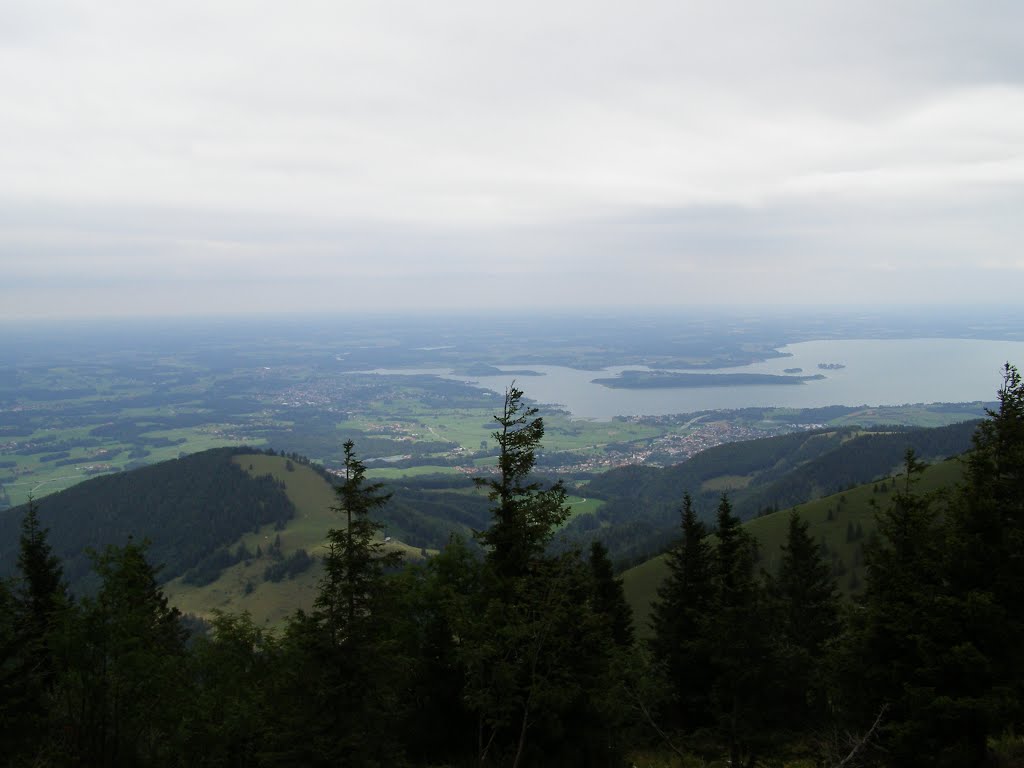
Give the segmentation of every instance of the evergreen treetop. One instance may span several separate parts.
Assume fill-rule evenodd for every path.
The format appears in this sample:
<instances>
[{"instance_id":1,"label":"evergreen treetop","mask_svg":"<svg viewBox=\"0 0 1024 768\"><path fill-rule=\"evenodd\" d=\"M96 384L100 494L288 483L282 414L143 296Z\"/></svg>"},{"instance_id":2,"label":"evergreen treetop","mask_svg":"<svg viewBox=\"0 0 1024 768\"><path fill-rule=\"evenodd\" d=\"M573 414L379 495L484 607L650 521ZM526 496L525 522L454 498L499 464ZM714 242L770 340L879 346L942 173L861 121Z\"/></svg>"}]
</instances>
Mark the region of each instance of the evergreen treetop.
<instances>
[{"instance_id":1,"label":"evergreen treetop","mask_svg":"<svg viewBox=\"0 0 1024 768\"><path fill-rule=\"evenodd\" d=\"M492 503L493 525L477 536L489 548L488 557L501 579L512 579L526 574L531 559L541 556L555 529L568 518L570 511L566 504L567 493L561 480L545 490L539 482L529 480L536 461L536 453L544 434L543 419L537 416L538 408L526 406L522 401L524 393L513 384L506 390L502 413L493 417L500 427L492 434L499 447L497 478L476 479L477 484L489 490L488 497Z\"/></svg>"},{"instance_id":2,"label":"evergreen treetop","mask_svg":"<svg viewBox=\"0 0 1024 768\"><path fill-rule=\"evenodd\" d=\"M328 533L328 551L324 558L324 572L314 605L318 615L324 622L334 642L341 642L356 629L359 622L371 616L373 603L379 599L385 571L401 562L401 552L386 552L379 535L384 525L372 519L371 514L387 503L391 494L381 493L381 483L366 483L365 466L356 456L353 441L344 442L344 482L336 487L338 505L333 510L345 516L346 525L343 529L331 528Z\"/></svg>"}]
</instances>

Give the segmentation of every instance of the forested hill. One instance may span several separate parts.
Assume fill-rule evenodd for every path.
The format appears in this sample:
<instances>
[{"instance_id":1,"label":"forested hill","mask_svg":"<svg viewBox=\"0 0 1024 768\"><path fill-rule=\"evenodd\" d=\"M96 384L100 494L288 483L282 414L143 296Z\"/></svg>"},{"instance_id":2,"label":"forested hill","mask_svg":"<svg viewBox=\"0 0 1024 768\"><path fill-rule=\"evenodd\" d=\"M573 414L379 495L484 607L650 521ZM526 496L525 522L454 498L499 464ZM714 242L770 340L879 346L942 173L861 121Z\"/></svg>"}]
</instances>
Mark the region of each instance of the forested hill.
<instances>
[{"instance_id":1,"label":"forested hill","mask_svg":"<svg viewBox=\"0 0 1024 768\"><path fill-rule=\"evenodd\" d=\"M269 476L253 477L232 461L232 456L250 449L215 449L129 471L95 478L37 501L41 523L50 528L50 541L56 554L63 560L65 575L74 586L92 569L86 548L101 550L110 544L124 545L129 538L152 541L148 556L154 563L165 564L160 576L163 581L179 575L237 539L243 533L268 523L284 524L296 511L279 483ZM23 506L0 512L0 575L7 576L15 571Z\"/></svg>"},{"instance_id":2,"label":"forested hill","mask_svg":"<svg viewBox=\"0 0 1024 768\"><path fill-rule=\"evenodd\" d=\"M340 524L332 510L335 479L322 468L297 455L254 458L261 452L242 447L214 449L126 472L94 478L37 501L41 523L51 530L50 538L56 554L64 561L65 574L75 592L89 591L90 583L81 581L92 574L88 549L101 550L109 544L123 546L131 535L136 541L150 540L149 559L163 566L157 577L163 583L184 575L186 583L201 585L212 582L225 569L255 555L246 549L245 535L271 523L282 534L294 525L298 505L305 505L303 529L313 520L312 536L299 536L308 548L318 546L330 527ZM475 492L468 477L439 475L416 478L388 485L390 500L379 516L390 535L418 548L438 549L444 546L453 531L469 537L487 524L489 504L485 494ZM0 579L15 572L21 522L25 506L0 511ZM297 484L290 492L284 477ZM283 554L293 553L286 543ZM296 471L300 465L313 471ZM285 533L286 542L296 537Z\"/></svg>"},{"instance_id":3,"label":"forested hill","mask_svg":"<svg viewBox=\"0 0 1024 768\"><path fill-rule=\"evenodd\" d=\"M749 519L765 511L786 508L891 474L899 465L906 449L911 447L919 457L929 461L957 455L969 449L977 420L938 428L829 429L727 444L711 448L681 464L665 468L635 466L612 470L593 479L581 493L605 501L596 515L572 520L566 534L583 538L590 536L600 527L599 535L620 562L643 558L664 547L676 532L680 499L688 490L703 517L710 518L722 492L728 492L739 519Z\"/></svg>"}]
</instances>

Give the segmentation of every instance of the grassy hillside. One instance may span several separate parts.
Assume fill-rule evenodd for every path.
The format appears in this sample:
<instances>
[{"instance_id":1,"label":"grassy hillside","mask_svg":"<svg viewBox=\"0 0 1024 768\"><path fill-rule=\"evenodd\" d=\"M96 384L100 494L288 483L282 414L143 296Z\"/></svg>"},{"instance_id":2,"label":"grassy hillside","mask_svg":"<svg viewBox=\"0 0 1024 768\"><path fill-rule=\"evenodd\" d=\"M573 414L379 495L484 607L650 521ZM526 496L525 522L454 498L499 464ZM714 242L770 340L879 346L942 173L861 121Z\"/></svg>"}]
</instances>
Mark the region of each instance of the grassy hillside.
<instances>
[{"instance_id":1,"label":"grassy hillside","mask_svg":"<svg viewBox=\"0 0 1024 768\"><path fill-rule=\"evenodd\" d=\"M299 608L309 610L312 606L321 572L319 561L303 572L277 582L264 580L264 571L276 561L268 553L275 541L280 541L280 554L285 559L301 549L318 558L323 555L328 529L343 527L343 518L330 508L337 503L333 486L312 467L283 457L259 454L241 454L234 457L235 463L254 477L269 475L282 484L296 511L294 517L279 531L272 525L266 525L244 535L232 545L231 550L243 544L254 556L225 569L218 580L203 586L190 585L179 577L164 586L171 603L183 611L207 617L215 610L235 612L247 611L261 624L275 625ZM389 548L401 551L411 560L421 557L421 549L393 539L388 544Z\"/></svg>"},{"instance_id":2,"label":"grassy hillside","mask_svg":"<svg viewBox=\"0 0 1024 768\"><path fill-rule=\"evenodd\" d=\"M832 560L840 589L846 595L856 593L864 583L863 546L875 528L874 515L876 506L884 509L897 485L905 481L902 475L897 475L798 505L796 509L809 524L809 534L823 544L826 557ZM641 634L647 633L651 602L656 598L657 588L668 573L663 553L624 572L623 579L626 598L633 609L636 625ZM789 513L786 509L748 521L744 526L758 541L762 568L771 573L777 569L787 534ZM962 463L960 459L950 459L930 466L915 487L920 494L952 487L962 476Z\"/></svg>"},{"instance_id":3,"label":"grassy hillside","mask_svg":"<svg viewBox=\"0 0 1024 768\"><path fill-rule=\"evenodd\" d=\"M50 530L50 540L74 592L87 594L96 584L87 550L125 544L130 538L149 541L149 561L162 566L159 574L173 603L185 611L207 616L215 609L251 612L259 621L273 624L299 607L311 606L319 576L319 560L329 528L344 525L339 515L330 509L336 502L332 481L321 469L298 459L235 448L212 450L142 468L92 479L39 501L40 519ZM395 486L395 497L382 512L390 547L406 552L411 559L421 557L421 549L446 541L450 531L483 526L488 502L465 478L418 478L418 486ZM15 573L22 508L0 511L0 577ZM284 571L277 580L267 578L268 567ZM295 554L303 551L312 557L312 564Z\"/></svg>"}]
</instances>

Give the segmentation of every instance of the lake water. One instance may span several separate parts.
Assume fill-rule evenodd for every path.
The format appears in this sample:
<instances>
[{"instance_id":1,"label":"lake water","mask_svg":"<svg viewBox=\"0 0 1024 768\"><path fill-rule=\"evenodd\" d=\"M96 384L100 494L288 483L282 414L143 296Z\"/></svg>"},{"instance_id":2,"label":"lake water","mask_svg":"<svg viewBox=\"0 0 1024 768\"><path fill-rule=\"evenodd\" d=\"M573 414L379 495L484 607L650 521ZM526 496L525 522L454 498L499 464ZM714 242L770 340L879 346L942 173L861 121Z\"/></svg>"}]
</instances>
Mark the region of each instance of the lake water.
<instances>
[{"instance_id":1,"label":"lake water","mask_svg":"<svg viewBox=\"0 0 1024 768\"><path fill-rule=\"evenodd\" d=\"M783 374L785 368L803 368L802 375L825 374L825 379L788 386L744 386L677 389L612 389L593 383L593 379L612 376L624 370L646 370L638 366L608 368L602 371L582 371L564 367L511 364L500 368L533 370L544 375L518 378L517 385L532 399L565 407L576 417L606 420L619 415L659 415L717 409L770 406L787 407L817 407L829 405L873 406L915 403L995 401L1005 361L1024 368L1024 342L995 341L968 339L908 339L904 340L822 340L789 345L778 350L788 356L746 366L699 372ZM391 370L379 369L377 373L431 373L458 380L471 381L493 391L504 392L512 376L458 377L443 369ZM839 370L818 370L818 363L839 363L846 367Z\"/></svg>"}]
</instances>

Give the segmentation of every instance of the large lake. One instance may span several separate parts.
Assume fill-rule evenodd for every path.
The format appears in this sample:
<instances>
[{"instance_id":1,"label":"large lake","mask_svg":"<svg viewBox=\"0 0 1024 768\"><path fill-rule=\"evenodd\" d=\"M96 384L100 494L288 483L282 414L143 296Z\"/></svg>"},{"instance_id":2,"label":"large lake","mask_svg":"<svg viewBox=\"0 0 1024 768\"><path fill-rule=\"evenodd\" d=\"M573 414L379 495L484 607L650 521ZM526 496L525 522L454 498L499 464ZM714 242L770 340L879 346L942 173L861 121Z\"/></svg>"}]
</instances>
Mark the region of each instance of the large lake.
<instances>
[{"instance_id":1,"label":"large lake","mask_svg":"<svg viewBox=\"0 0 1024 768\"><path fill-rule=\"evenodd\" d=\"M599 371L583 371L557 366L516 365L502 366L512 370L528 368L544 375L519 378L517 383L527 396L541 402L561 405L576 417L606 420L618 415L652 415L761 406L812 407L831 405L897 405L913 403L995 401L1005 361L1024 368L1024 342L959 339L909 339L905 340L827 340L797 343L778 350L788 356L746 366L700 372L784 374L784 369L803 368L803 375L825 374L825 379L788 386L743 386L676 389L611 389L591 382L596 378L611 376L625 370L645 370L640 367L614 367ZM382 370L378 373L431 373L454 379L476 382L483 387L503 393L513 376L458 377L443 369ZM846 366L838 370L818 370L818 363L838 363Z\"/></svg>"}]
</instances>

